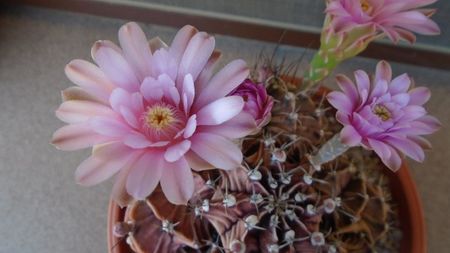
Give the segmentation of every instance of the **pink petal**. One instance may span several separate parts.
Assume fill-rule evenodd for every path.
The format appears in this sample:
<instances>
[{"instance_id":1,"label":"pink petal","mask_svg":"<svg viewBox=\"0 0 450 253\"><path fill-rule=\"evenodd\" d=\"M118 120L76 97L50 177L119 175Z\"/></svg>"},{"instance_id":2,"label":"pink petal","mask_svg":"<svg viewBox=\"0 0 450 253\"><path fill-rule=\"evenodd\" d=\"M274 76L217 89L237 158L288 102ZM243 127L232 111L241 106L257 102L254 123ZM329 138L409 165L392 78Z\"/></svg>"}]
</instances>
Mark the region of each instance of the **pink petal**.
<instances>
[{"instance_id":1,"label":"pink petal","mask_svg":"<svg viewBox=\"0 0 450 253\"><path fill-rule=\"evenodd\" d=\"M172 203L176 205L186 205L188 201L192 196L194 191L194 179L189 165L185 159L182 158L177 161L178 162L170 163L165 162L160 184L163 191L168 200Z\"/></svg>"},{"instance_id":2,"label":"pink petal","mask_svg":"<svg viewBox=\"0 0 450 253\"><path fill-rule=\"evenodd\" d=\"M241 96L230 96L229 97L225 97L217 100L205 106L198 111L197 116L197 125L218 125L227 121L234 117L241 112L244 106L244 102Z\"/></svg>"},{"instance_id":3,"label":"pink petal","mask_svg":"<svg viewBox=\"0 0 450 253\"><path fill-rule=\"evenodd\" d=\"M164 154L164 157L167 162L174 162L178 161L181 157L183 157L185 153L189 150L191 146L191 142L189 140L185 140L176 144L169 146Z\"/></svg>"},{"instance_id":4,"label":"pink petal","mask_svg":"<svg viewBox=\"0 0 450 253\"><path fill-rule=\"evenodd\" d=\"M349 116L351 115L338 111L337 113L336 111L336 118L338 122L344 125L349 124L350 124Z\"/></svg>"},{"instance_id":5,"label":"pink petal","mask_svg":"<svg viewBox=\"0 0 450 253\"><path fill-rule=\"evenodd\" d=\"M183 85L183 92L182 92L184 100L183 105L184 103L184 109L186 114L188 114L193 103L195 95L195 90L193 78L191 74L188 74L184 76Z\"/></svg>"},{"instance_id":6,"label":"pink petal","mask_svg":"<svg viewBox=\"0 0 450 253\"><path fill-rule=\"evenodd\" d=\"M207 162L203 159L201 158L195 153L191 150L186 153L184 157L188 161L189 165L193 170L197 171L201 171L214 169L214 166Z\"/></svg>"},{"instance_id":7,"label":"pink petal","mask_svg":"<svg viewBox=\"0 0 450 253\"><path fill-rule=\"evenodd\" d=\"M431 93L429 89L425 87L416 87L418 88L414 88L409 91L410 99L410 104L413 105L419 105L419 106L423 105L430 99L431 95Z\"/></svg>"},{"instance_id":8,"label":"pink petal","mask_svg":"<svg viewBox=\"0 0 450 253\"><path fill-rule=\"evenodd\" d=\"M191 115L186 124L186 126L183 135L184 138L188 138L192 136L195 132L197 125L196 115L194 114L195 115Z\"/></svg>"},{"instance_id":9,"label":"pink petal","mask_svg":"<svg viewBox=\"0 0 450 253\"><path fill-rule=\"evenodd\" d=\"M376 84L381 80L383 80L387 82L388 83L391 81L392 77L392 71L391 67L388 62L387 62L383 60L378 63L376 67L375 80L375 84Z\"/></svg>"},{"instance_id":10,"label":"pink petal","mask_svg":"<svg viewBox=\"0 0 450 253\"><path fill-rule=\"evenodd\" d=\"M140 149L152 146L153 143L149 140L143 135L140 133L135 132L125 135L125 136L123 140L124 144L132 148L139 149Z\"/></svg>"},{"instance_id":11,"label":"pink petal","mask_svg":"<svg viewBox=\"0 0 450 253\"><path fill-rule=\"evenodd\" d=\"M389 146L383 142L372 138L368 138L367 140L369 145L371 149L373 149L378 156L382 159L386 159L390 157L391 155L391 150Z\"/></svg>"},{"instance_id":12,"label":"pink petal","mask_svg":"<svg viewBox=\"0 0 450 253\"><path fill-rule=\"evenodd\" d=\"M406 138L395 138L390 137L386 138L386 142L387 142L394 147L399 150L406 155L410 157L416 161L421 162L425 159L425 155L423 149L416 143Z\"/></svg>"},{"instance_id":13,"label":"pink petal","mask_svg":"<svg viewBox=\"0 0 450 253\"><path fill-rule=\"evenodd\" d=\"M91 63L83 60L74 60L65 66L65 70L66 76L74 83L78 85L90 93L104 101L108 99L109 95L114 88L115 87L109 80L106 76L98 67Z\"/></svg>"},{"instance_id":14,"label":"pink petal","mask_svg":"<svg viewBox=\"0 0 450 253\"><path fill-rule=\"evenodd\" d=\"M126 188L129 194L133 196L136 200L143 200L152 193L158 184L161 178L164 168L164 164L161 152L147 151L138 159L131 166L130 172L127 179L126 184Z\"/></svg>"},{"instance_id":15,"label":"pink petal","mask_svg":"<svg viewBox=\"0 0 450 253\"><path fill-rule=\"evenodd\" d=\"M440 29L437 24L422 13L418 11L409 11L405 12L398 13L389 18L384 21L390 22L398 26L412 31L420 34L427 35L436 35L440 34Z\"/></svg>"},{"instance_id":16,"label":"pink petal","mask_svg":"<svg viewBox=\"0 0 450 253\"><path fill-rule=\"evenodd\" d=\"M430 149L432 148L432 144L426 139L420 136L408 136L408 138L416 143L423 149Z\"/></svg>"},{"instance_id":17,"label":"pink petal","mask_svg":"<svg viewBox=\"0 0 450 253\"><path fill-rule=\"evenodd\" d=\"M401 93L396 95L395 95L391 98L393 102L397 103L399 106L403 107L409 104L410 98L409 94L405 93Z\"/></svg>"},{"instance_id":18,"label":"pink petal","mask_svg":"<svg viewBox=\"0 0 450 253\"><path fill-rule=\"evenodd\" d=\"M130 92L138 91L140 82L139 81L131 67L122 54L102 41L98 41L94 46L95 58L96 63L100 66L100 68L114 84L115 84Z\"/></svg>"},{"instance_id":19,"label":"pink petal","mask_svg":"<svg viewBox=\"0 0 450 253\"><path fill-rule=\"evenodd\" d=\"M151 39L150 38L149 43L150 49L152 53L161 48L167 49L168 47L168 45L158 37L155 37Z\"/></svg>"},{"instance_id":20,"label":"pink petal","mask_svg":"<svg viewBox=\"0 0 450 253\"><path fill-rule=\"evenodd\" d=\"M75 174L75 178L78 183L84 186L91 186L99 183L107 179L117 173L130 159L134 159L137 154L120 142L113 142L97 146L91 156L80 164L76 170Z\"/></svg>"},{"instance_id":21,"label":"pink petal","mask_svg":"<svg viewBox=\"0 0 450 253\"><path fill-rule=\"evenodd\" d=\"M92 117L97 116L112 116L116 115L114 111L111 110L111 108L97 102L94 102L82 100L71 100L62 103L59 108L55 111L57 117L61 120L67 123L80 123L88 120Z\"/></svg>"},{"instance_id":22,"label":"pink petal","mask_svg":"<svg viewBox=\"0 0 450 253\"><path fill-rule=\"evenodd\" d=\"M212 78L209 83L201 92L198 96L194 104L194 111L199 110L203 106L227 95L244 81L248 77L249 73L246 63L242 60L234 60L227 65Z\"/></svg>"},{"instance_id":23,"label":"pink petal","mask_svg":"<svg viewBox=\"0 0 450 253\"><path fill-rule=\"evenodd\" d=\"M341 142L349 146L356 146L360 144L362 140L362 139L361 135L357 132L353 126L349 125L345 125L340 134Z\"/></svg>"},{"instance_id":24,"label":"pink petal","mask_svg":"<svg viewBox=\"0 0 450 253\"><path fill-rule=\"evenodd\" d=\"M125 135L131 131L130 127L124 123L117 119L108 117L96 116L98 117L94 117L89 121L90 125L95 132L100 134L103 135L113 137L121 137Z\"/></svg>"},{"instance_id":25,"label":"pink petal","mask_svg":"<svg viewBox=\"0 0 450 253\"><path fill-rule=\"evenodd\" d=\"M191 137L191 143L192 141L191 149L199 156L204 160L211 164L217 168L228 170L237 168L241 164L243 156L241 150L234 143L223 137L218 135L206 133L197 133Z\"/></svg>"},{"instance_id":26,"label":"pink petal","mask_svg":"<svg viewBox=\"0 0 450 253\"><path fill-rule=\"evenodd\" d=\"M365 72L361 70L358 70L354 72L354 75L356 82L359 93L360 92L364 90L370 90L370 81L369 77L366 72Z\"/></svg>"},{"instance_id":27,"label":"pink petal","mask_svg":"<svg viewBox=\"0 0 450 253\"><path fill-rule=\"evenodd\" d=\"M175 62L180 62L183 55L191 39L198 31L197 29L192 26L188 25L186 25L178 31L173 40L169 50L170 55L174 58Z\"/></svg>"},{"instance_id":28,"label":"pink petal","mask_svg":"<svg viewBox=\"0 0 450 253\"><path fill-rule=\"evenodd\" d=\"M127 107L123 106L120 107L120 112L123 118L131 127L135 128L139 128L139 123L136 114Z\"/></svg>"},{"instance_id":29,"label":"pink petal","mask_svg":"<svg viewBox=\"0 0 450 253\"><path fill-rule=\"evenodd\" d=\"M382 160L385 165L391 170L395 172L399 170L397 169L400 169L402 162L402 160L397 151L393 148L389 146L388 145L390 152L390 156L388 157L382 157Z\"/></svg>"},{"instance_id":30,"label":"pink petal","mask_svg":"<svg viewBox=\"0 0 450 253\"><path fill-rule=\"evenodd\" d=\"M409 121L417 119L423 116L427 113L425 109L421 106L414 105L410 105L403 108L404 115L403 116L401 119L403 121Z\"/></svg>"},{"instance_id":31,"label":"pink petal","mask_svg":"<svg viewBox=\"0 0 450 253\"><path fill-rule=\"evenodd\" d=\"M151 54L147 39L144 33L141 29L137 24L133 22L129 22L121 27L119 31L119 38L120 44L123 50L124 55L127 61L128 61L135 71L135 73L141 81L150 74L150 70L149 65L151 58Z\"/></svg>"},{"instance_id":32,"label":"pink petal","mask_svg":"<svg viewBox=\"0 0 450 253\"><path fill-rule=\"evenodd\" d=\"M186 74L191 74L193 80L196 80L201 71L204 67L211 55L214 49L215 45L215 41L213 37L204 32L197 32L192 38L186 48L179 65L178 74L179 78L183 78ZM178 80L182 83L182 79Z\"/></svg>"},{"instance_id":33,"label":"pink petal","mask_svg":"<svg viewBox=\"0 0 450 253\"><path fill-rule=\"evenodd\" d=\"M397 77L392 80L389 86L389 92L393 95L400 94L398 93L403 93L407 92L410 86L411 82L411 81L408 75L407 74L403 74Z\"/></svg>"},{"instance_id":34,"label":"pink petal","mask_svg":"<svg viewBox=\"0 0 450 253\"><path fill-rule=\"evenodd\" d=\"M61 96L63 101L76 100L88 101L93 102L104 104L109 106L109 102L107 98L105 99L101 99L97 97L91 93L80 87L74 86L73 86L66 89L61 92Z\"/></svg>"},{"instance_id":35,"label":"pink petal","mask_svg":"<svg viewBox=\"0 0 450 253\"><path fill-rule=\"evenodd\" d=\"M201 131L204 132L220 135L227 138L234 139L245 137L255 131L257 127L255 121L251 115L245 112L241 112L236 116L229 120L219 125L209 126L205 126L201 127Z\"/></svg>"},{"instance_id":36,"label":"pink petal","mask_svg":"<svg viewBox=\"0 0 450 253\"><path fill-rule=\"evenodd\" d=\"M344 93L337 91L332 91L334 92L330 92L327 96L327 99L330 104L339 111L340 111L347 114L351 114L353 110L353 106L352 102Z\"/></svg>"},{"instance_id":37,"label":"pink petal","mask_svg":"<svg viewBox=\"0 0 450 253\"><path fill-rule=\"evenodd\" d=\"M133 164L135 161L134 159L130 159L124 167L120 170L116 176L112 190L112 191L111 195L114 201L122 208L127 206L133 201L133 197L128 193L126 189L126 185L127 179Z\"/></svg>"},{"instance_id":38,"label":"pink petal","mask_svg":"<svg viewBox=\"0 0 450 253\"><path fill-rule=\"evenodd\" d=\"M94 145L100 143L106 142L112 140L112 138L102 136L92 130L88 123L80 123L78 124L67 125L57 130L53 135L52 140L52 144L54 145L59 149L67 151L76 150L86 148Z\"/></svg>"},{"instance_id":39,"label":"pink petal","mask_svg":"<svg viewBox=\"0 0 450 253\"><path fill-rule=\"evenodd\" d=\"M358 101L359 97L359 95L354 83L347 77L344 75L337 75L336 78L337 83L340 88L348 98L352 101Z\"/></svg>"},{"instance_id":40,"label":"pink petal","mask_svg":"<svg viewBox=\"0 0 450 253\"><path fill-rule=\"evenodd\" d=\"M206 87L211 78L213 74L214 69L218 61L221 57L222 54L218 51L214 51L208 61L199 75L196 81L195 89L198 94Z\"/></svg>"},{"instance_id":41,"label":"pink petal","mask_svg":"<svg viewBox=\"0 0 450 253\"><path fill-rule=\"evenodd\" d=\"M146 78L145 78L141 85L140 90L141 93L145 99L149 102L158 101L163 97L164 93L164 89L163 84L162 84L156 79L152 77L148 77Z\"/></svg>"}]
</instances>

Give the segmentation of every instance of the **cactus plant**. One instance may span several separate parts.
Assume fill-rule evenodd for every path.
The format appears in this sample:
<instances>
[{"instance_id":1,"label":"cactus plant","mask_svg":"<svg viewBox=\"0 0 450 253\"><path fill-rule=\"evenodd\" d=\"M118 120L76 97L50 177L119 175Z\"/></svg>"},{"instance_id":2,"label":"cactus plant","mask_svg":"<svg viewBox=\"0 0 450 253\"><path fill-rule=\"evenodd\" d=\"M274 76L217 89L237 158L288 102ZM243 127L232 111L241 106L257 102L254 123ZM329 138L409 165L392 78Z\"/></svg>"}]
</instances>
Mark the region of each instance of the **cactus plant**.
<instances>
[{"instance_id":1,"label":"cactus plant","mask_svg":"<svg viewBox=\"0 0 450 253\"><path fill-rule=\"evenodd\" d=\"M231 171L202 171L195 175L195 193L186 206L172 204L166 200L161 190L157 188L145 201L138 201L129 206L124 220L115 225L115 234L128 242L132 250L139 253L167 252L260 252L267 253L292 252L396 252L399 234L395 205L392 201L386 179L381 171L384 166L375 155L359 148L352 148L337 159L318 168L311 164L310 158L325 142L341 130L335 119L334 110L328 105L324 96L328 93L323 88L299 92L302 80L285 76L286 69L266 61L254 69L253 82L262 81L275 101L270 122L259 133L246 137L241 144L244 156L243 166Z\"/></svg>"}]
</instances>

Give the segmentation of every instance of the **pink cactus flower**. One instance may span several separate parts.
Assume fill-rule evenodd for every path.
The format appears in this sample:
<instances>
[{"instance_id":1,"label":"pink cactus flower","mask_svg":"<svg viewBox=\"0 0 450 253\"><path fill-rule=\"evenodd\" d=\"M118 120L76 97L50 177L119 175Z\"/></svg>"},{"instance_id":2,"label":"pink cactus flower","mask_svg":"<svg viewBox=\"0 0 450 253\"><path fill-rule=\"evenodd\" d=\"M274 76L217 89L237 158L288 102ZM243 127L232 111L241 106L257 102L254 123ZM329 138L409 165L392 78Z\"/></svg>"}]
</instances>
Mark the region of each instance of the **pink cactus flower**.
<instances>
[{"instance_id":1,"label":"pink cactus flower","mask_svg":"<svg viewBox=\"0 0 450 253\"><path fill-rule=\"evenodd\" d=\"M267 94L267 90L262 83L253 83L250 79L246 79L243 83L236 88L230 95L234 95L242 97L245 103L243 111L249 114L249 116L253 118L258 129L260 129L266 125L270 121L271 115L271 110L273 106L273 98Z\"/></svg>"},{"instance_id":2,"label":"pink cactus flower","mask_svg":"<svg viewBox=\"0 0 450 253\"><path fill-rule=\"evenodd\" d=\"M430 99L430 91L423 87L410 88L412 82L406 73L393 79L390 65L385 61L380 61L377 66L374 79L370 80L368 75L363 71L359 70L355 72L356 86L350 79L343 75L337 75L337 82L342 91L331 92L327 97L331 105L337 109L336 117L344 126L340 134L341 140L344 144L351 146L361 145L367 149L374 150L388 168L395 171L400 168L402 160L399 154L404 154L419 162L424 160L424 148L431 148L430 143L421 136L430 134L439 129L440 123L436 118L429 116L423 106Z\"/></svg>"},{"instance_id":3,"label":"pink cactus flower","mask_svg":"<svg viewBox=\"0 0 450 253\"><path fill-rule=\"evenodd\" d=\"M122 195L124 189L136 199L145 199L159 183L168 200L175 204L186 204L194 192L194 181L191 169L198 171L215 168L230 170L239 166L242 159L241 150L232 140L243 137L254 130L253 118L241 112L245 104L242 97L227 95L246 79L249 73L245 62L241 60L232 61L216 74L212 72L220 53L214 51L215 41L213 37L204 32L198 32L193 26L185 26L176 35L170 47L157 38L147 41L146 36L136 23L128 23L119 29L119 40L121 48L109 41L97 41L92 48L92 57L98 66L83 60L73 60L65 67L66 74L70 80L79 86L63 92L65 100L56 111L57 117L68 124L54 133L52 142L58 148L64 150L74 150L93 146L92 155L78 166L75 174L78 183L89 186L101 182L118 173L113 191Z\"/></svg>"},{"instance_id":4,"label":"pink cactus flower","mask_svg":"<svg viewBox=\"0 0 450 253\"><path fill-rule=\"evenodd\" d=\"M436 2L438 0L329 0L327 6L326 11L332 18L331 24L336 32L344 31L358 25L374 25L378 31L383 33L389 37L392 41L397 42L402 38L412 43L415 43L415 35L411 32L427 35L435 35L441 33L437 24L429 18L434 12L434 10L428 9L417 9Z\"/></svg>"}]
</instances>

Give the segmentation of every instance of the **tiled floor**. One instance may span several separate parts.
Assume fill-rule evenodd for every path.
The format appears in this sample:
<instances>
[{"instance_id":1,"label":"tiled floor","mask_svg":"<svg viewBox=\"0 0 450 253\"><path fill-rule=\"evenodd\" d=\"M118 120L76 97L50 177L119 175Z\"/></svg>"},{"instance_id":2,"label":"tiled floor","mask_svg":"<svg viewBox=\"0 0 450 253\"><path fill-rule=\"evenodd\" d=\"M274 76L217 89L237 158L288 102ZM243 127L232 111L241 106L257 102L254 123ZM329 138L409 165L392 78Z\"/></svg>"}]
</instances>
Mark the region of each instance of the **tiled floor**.
<instances>
[{"instance_id":1,"label":"tiled floor","mask_svg":"<svg viewBox=\"0 0 450 253\"><path fill-rule=\"evenodd\" d=\"M42 253L53 252L106 252L106 222L107 206L111 184L107 183L88 189L76 185L73 178L75 167L87 156L88 151L66 153L55 150L49 143L52 132L62 125L53 115L60 101L59 91L71 85L64 75L63 70L65 64L73 58L89 59L91 43L99 39L116 40L117 30L125 21L30 8L0 8L0 178L0 252ZM425 84L433 90L433 99L428 105L429 111L440 118L446 127L430 138L434 146L434 151L429 153L424 164L410 163L424 203L429 240L429 252L435 253L446 252L450 247L450 207L449 202L450 182L450 167L446 159L450 157L450 137L448 129L450 125L450 72L402 65L394 64L395 73L409 72L419 84ZM252 61L261 50L271 51L275 45L222 36L216 36L217 47L226 53L222 63L237 57ZM377 61L364 59L356 59L350 63L342 65L338 71L349 74L356 68L373 70ZM174 35L174 29L145 24L144 28L149 36L158 35L167 41ZM280 47L280 55L288 55L291 60L300 56L305 50L289 47Z\"/></svg>"}]
</instances>

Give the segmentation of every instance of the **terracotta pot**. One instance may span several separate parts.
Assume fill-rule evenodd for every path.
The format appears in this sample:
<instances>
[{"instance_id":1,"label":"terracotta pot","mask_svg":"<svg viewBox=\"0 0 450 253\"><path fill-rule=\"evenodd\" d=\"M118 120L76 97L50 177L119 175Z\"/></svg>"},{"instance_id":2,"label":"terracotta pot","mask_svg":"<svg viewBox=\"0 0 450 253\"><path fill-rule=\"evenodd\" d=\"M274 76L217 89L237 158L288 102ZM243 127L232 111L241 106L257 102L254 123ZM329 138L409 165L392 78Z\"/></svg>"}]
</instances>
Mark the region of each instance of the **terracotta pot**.
<instances>
[{"instance_id":1,"label":"terracotta pot","mask_svg":"<svg viewBox=\"0 0 450 253\"><path fill-rule=\"evenodd\" d=\"M400 253L427 253L426 238L426 231L423 211L418 192L415 184L411 176L409 169L405 162L401 168L396 174L386 169L385 172L390 181L390 185L392 192L393 198L398 204L399 208L400 228L403 234L403 237L401 243ZM112 229L115 223L123 220L125 213L125 209L122 209L112 201L110 201L108 216L107 233L108 245L109 253L130 253L131 251L125 241L119 241L120 239L114 236L112 232Z\"/></svg>"}]
</instances>

